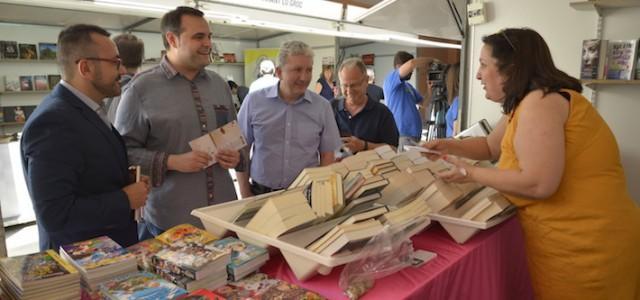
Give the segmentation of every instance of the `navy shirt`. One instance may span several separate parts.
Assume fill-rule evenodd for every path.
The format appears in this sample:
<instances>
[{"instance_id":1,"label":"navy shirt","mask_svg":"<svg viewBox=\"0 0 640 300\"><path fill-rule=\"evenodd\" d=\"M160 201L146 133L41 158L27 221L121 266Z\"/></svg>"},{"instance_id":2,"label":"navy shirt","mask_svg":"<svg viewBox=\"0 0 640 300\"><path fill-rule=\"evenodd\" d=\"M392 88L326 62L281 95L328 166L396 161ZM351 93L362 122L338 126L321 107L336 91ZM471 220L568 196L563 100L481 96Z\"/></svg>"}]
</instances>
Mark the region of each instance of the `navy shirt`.
<instances>
[{"instance_id":1,"label":"navy shirt","mask_svg":"<svg viewBox=\"0 0 640 300\"><path fill-rule=\"evenodd\" d=\"M367 102L364 108L357 114L353 117L345 108L345 102L344 98L340 98L332 100L332 106L336 120L341 136L354 136L365 141L375 143L384 143L397 147L399 135L393 116L387 107L368 96Z\"/></svg>"},{"instance_id":2,"label":"navy shirt","mask_svg":"<svg viewBox=\"0 0 640 300\"><path fill-rule=\"evenodd\" d=\"M320 95L326 99L330 101L335 97L332 87L324 77L325 76L321 76L318 80L319 81L316 82L321 84L322 88L319 94Z\"/></svg>"}]
</instances>

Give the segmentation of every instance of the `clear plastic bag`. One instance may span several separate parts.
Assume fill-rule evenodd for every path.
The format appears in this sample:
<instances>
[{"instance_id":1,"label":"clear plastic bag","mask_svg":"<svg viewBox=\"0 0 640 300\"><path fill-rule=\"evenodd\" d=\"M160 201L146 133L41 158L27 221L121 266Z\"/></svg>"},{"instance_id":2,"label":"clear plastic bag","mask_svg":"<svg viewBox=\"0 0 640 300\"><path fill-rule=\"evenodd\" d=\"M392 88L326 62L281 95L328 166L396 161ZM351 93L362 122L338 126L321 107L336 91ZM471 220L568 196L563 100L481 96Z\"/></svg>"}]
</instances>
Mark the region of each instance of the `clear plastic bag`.
<instances>
[{"instance_id":1,"label":"clear plastic bag","mask_svg":"<svg viewBox=\"0 0 640 300\"><path fill-rule=\"evenodd\" d=\"M405 233L415 226L425 221L426 217L411 220L405 224L394 226L385 225L382 232L372 238L363 248L363 256L359 259L345 265L339 280L339 287L342 289L349 299L357 299L374 286L375 280L392 274L412 264L413 248L412 242Z\"/></svg>"}]
</instances>

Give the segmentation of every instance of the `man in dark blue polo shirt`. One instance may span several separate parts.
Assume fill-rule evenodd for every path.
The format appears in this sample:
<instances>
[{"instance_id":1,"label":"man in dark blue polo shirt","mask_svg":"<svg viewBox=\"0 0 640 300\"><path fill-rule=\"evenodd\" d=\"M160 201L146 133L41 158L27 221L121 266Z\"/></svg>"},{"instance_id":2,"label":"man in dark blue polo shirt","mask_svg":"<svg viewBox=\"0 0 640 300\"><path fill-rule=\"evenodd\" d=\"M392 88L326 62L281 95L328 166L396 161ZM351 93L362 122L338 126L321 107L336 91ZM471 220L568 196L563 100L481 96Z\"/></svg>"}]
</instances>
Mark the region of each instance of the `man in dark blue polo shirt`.
<instances>
[{"instance_id":1,"label":"man in dark blue polo shirt","mask_svg":"<svg viewBox=\"0 0 640 300\"><path fill-rule=\"evenodd\" d=\"M358 58L348 58L341 65L339 71L341 86L345 98L334 99L332 106L340 133L347 148L353 153L378 147L387 144L394 147L398 147L398 131L393 116L387 107L367 95L368 78L365 64Z\"/></svg>"}]
</instances>

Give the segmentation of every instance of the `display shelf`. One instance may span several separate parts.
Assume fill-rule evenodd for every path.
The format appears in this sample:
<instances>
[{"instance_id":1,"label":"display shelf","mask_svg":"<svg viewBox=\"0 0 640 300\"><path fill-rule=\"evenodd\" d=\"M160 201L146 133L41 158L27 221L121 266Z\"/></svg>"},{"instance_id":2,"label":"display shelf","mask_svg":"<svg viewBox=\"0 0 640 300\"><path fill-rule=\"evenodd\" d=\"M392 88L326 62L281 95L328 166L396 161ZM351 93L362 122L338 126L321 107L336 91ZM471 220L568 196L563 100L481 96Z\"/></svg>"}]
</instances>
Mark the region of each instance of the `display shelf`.
<instances>
[{"instance_id":1,"label":"display shelf","mask_svg":"<svg viewBox=\"0 0 640 300\"><path fill-rule=\"evenodd\" d=\"M0 122L0 127L9 126L16 126L23 125L26 123L24 122Z\"/></svg>"},{"instance_id":2,"label":"display shelf","mask_svg":"<svg viewBox=\"0 0 640 300\"><path fill-rule=\"evenodd\" d=\"M50 90L34 90L30 91L4 91L0 92L0 95L6 95L29 94L44 94L49 93L52 91Z\"/></svg>"},{"instance_id":3,"label":"display shelf","mask_svg":"<svg viewBox=\"0 0 640 300\"><path fill-rule=\"evenodd\" d=\"M233 66L244 66L244 62L226 63L228 62L213 62L209 64L212 65L219 65L224 66L222 65ZM143 65L155 65L159 64L159 62L151 61L147 61L149 62L143 62Z\"/></svg>"},{"instance_id":4,"label":"display shelf","mask_svg":"<svg viewBox=\"0 0 640 300\"><path fill-rule=\"evenodd\" d=\"M640 85L640 80L581 80L582 84L592 89L597 89L599 85L600 86L611 85Z\"/></svg>"},{"instance_id":5,"label":"display shelf","mask_svg":"<svg viewBox=\"0 0 640 300\"><path fill-rule=\"evenodd\" d=\"M619 8L640 7L640 0L598 0L596 1L583 1L571 2L570 5L573 8L577 10L596 10L600 14L602 9Z\"/></svg>"},{"instance_id":6,"label":"display shelf","mask_svg":"<svg viewBox=\"0 0 640 300\"><path fill-rule=\"evenodd\" d=\"M41 59L43 60L37 59L0 59L0 63L39 63L52 64L56 64L58 60L50 59Z\"/></svg>"}]
</instances>

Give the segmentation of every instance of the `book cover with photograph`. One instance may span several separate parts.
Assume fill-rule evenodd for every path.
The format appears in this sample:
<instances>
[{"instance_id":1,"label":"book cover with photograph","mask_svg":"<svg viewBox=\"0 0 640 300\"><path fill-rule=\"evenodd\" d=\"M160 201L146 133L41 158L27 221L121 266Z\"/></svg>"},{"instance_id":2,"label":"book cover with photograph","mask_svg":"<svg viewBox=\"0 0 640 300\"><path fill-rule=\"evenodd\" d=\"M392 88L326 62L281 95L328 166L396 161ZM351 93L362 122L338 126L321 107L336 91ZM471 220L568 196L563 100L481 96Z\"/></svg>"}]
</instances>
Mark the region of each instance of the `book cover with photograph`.
<instances>
[{"instance_id":1,"label":"book cover with photograph","mask_svg":"<svg viewBox=\"0 0 640 300\"><path fill-rule=\"evenodd\" d=\"M612 40L608 42L607 54L606 75L606 79L623 80L632 80L635 70L635 63L637 59L638 44L638 40Z\"/></svg>"},{"instance_id":2,"label":"book cover with photograph","mask_svg":"<svg viewBox=\"0 0 640 300\"><path fill-rule=\"evenodd\" d=\"M127 248L129 252L136 256L138 263L139 269L146 271L154 271L153 265L151 260L152 256L159 252L161 250L168 246L157 239L154 238L143 241L142 241Z\"/></svg>"},{"instance_id":3,"label":"book cover with photograph","mask_svg":"<svg viewBox=\"0 0 640 300\"><path fill-rule=\"evenodd\" d=\"M18 46L20 59L31 60L37 60L38 58L37 49L35 44L24 44L20 43Z\"/></svg>"},{"instance_id":4,"label":"book cover with photograph","mask_svg":"<svg viewBox=\"0 0 640 300\"><path fill-rule=\"evenodd\" d=\"M606 62L607 40L595 39L591 39L587 40L584 40L582 45L581 64L580 79L604 79L604 69Z\"/></svg>"},{"instance_id":5,"label":"book cover with photograph","mask_svg":"<svg viewBox=\"0 0 640 300\"><path fill-rule=\"evenodd\" d=\"M38 43L39 52L40 56L40 59L45 60L55 60L57 57L57 44L55 43Z\"/></svg>"},{"instance_id":6,"label":"book cover with photograph","mask_svg":"<svg viewBox=\"0 0 640 300\"><path fill-rule=\"evenodd\" d=\"M48 84L50 89L54 89L54 88L61 80L61 75L55 74L51 74L49 75L48 76Z\"/></svg>"},{"instance_id":7,"label":"book cover with photograph","mask_svg":"<svg viewBox=\"0 0 640 300\"><path fill-rule=\"evenodd\" d=\"M34 75L33 78L34 86L35 90L49 90L49 86L48 79L47 75Z\"/></svg>"},{"instance_id":8,"label":"book cover with photograph","mask_svg":"<svg viewBox=\"0 0 640 300\"><path fill-rule=\"evenodd\" d=\"M1 58L4 59L15 59L19 58L18 45L16 41L1 41L0 44L0 50Z\"/></svg>"},{"instance_id":9,"label":"book cover with photograph","mask_svg":"<svg viewBox=\"0 0 640 300\"><path fill-rule=\"evenodd\" d=\"M33 89L33 77L31 76L19 76L20 87L20 91L32 91Z\"/></svg>"},{"instance_id":10,"label":"book cover with photograph","mask_svg":"<svg viewBox=\"0 0 640 300\"><path fill-rule=\"evenodd\" d=\"M35 109L36 106L8 106L2 108L3 114L3 118L4 122L13 123L13 122L20 123L24 123L32 113Z\"/></svg>"}]
</instances>

